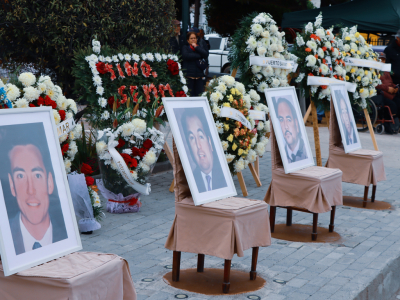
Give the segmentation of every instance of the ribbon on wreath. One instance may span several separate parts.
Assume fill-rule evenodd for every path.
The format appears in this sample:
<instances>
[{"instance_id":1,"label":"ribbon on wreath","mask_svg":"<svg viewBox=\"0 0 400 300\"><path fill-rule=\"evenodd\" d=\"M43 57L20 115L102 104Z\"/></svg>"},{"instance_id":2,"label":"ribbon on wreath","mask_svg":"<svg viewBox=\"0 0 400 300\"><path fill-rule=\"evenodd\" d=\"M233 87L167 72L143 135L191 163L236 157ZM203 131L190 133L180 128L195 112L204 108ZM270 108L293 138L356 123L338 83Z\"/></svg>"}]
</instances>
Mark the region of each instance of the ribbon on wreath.
<instances>
[{"instance_id":1,"label":"ribbon on wreath","mask_svg":"<svg viewBox=\"0 0 400 300\"><path fill-rule=\"evenodd\" d=\"M228 118L233 119L240 122L245 126L251 130L253 129L251 123L246 118L239 110L229 107L224 107L221 110L221 114L219 116Z\"/></svg>"},{"instance_id":2,"label":"ribbon on wreath","mask_svg":"<svg viewBox=\"0 0 400 300\"><path fill-rule=\"evenodd\" d=\"M249 110L249 116L255 120L260 120L265 121L266 119L266 115L264 111L253 110Z\"/></svg>"},{"instance_id":3,"label":"ribbon on wreath","mask_svg":"<svg viewBox=\"0 0 400 300\"><path fill-rule=\"evenodd\" d=\"M356 89L357 85L353 83L348 82L339 80L337 79L326 77L312 76L308 76L307 81L307 85L321 85L340 84L345 84L347 90L354 93Z\"/></svg>"},{"instance_id":4,"label":"ribbon on wreath","mask_svg":"<svg viewBox=\"0 0 400 300\"><path fill-rule=\"evenodd\" d=\"M287 69L292 69L293 72L295 72L297 68L298 64L293 61L288 60L284 60L270 57L266 57L250 55L250 65L255 65L263 67L270 66L274 68Z\"/></svg>"},{"instance_id":5,"label":"ribbon on wreath","mask_svg":"<svg viewBox=\"0 0 400 300\"><path fill-rule=\"evenodd\" d=\"M117 170L128 184L134 189L144 195L149 195L151 190L151 186L149 182L143 185L134 180L132 176L131 175L130 171L121 155L119 153L112 144L114 140L114 136L115 135L111 134L108 144L108 150L114 161L117 166Z\"/></svg>"},{"instance_id":6,"label":"ribbon on wreath","mask_svg":"<svg viewBox=\"0 0 400 300\"><path fill-rule=\"evenodd\" d=\"M72 117L62 122L57 125L57 132L59 137L65 134L68 134L76 125L74 118Z\"/></svg>"},{"instance_id":7,"label":"ribbon on wreath","mask_svg":"<svg viewBox=\"0 0 400 300\"><path fill-rule=\"evenodd\" d=\"M387 64L380 62L378 62L373 60L359 59L348 57L346 57L343 59L346 64L347 65L351 66L364 67L376 69L383 71L390 72L391 70L391 64Z\"/></svg>"}]
</instances>

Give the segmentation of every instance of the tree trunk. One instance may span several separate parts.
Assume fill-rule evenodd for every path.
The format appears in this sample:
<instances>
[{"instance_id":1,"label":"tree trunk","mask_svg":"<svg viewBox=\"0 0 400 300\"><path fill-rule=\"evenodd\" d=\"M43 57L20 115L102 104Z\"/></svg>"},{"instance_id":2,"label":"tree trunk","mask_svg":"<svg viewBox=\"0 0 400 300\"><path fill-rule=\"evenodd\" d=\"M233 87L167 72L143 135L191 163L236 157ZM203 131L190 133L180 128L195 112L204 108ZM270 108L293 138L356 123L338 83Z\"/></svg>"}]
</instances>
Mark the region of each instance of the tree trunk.
<instances>
[{"instance_id":1,"label":"tree trunk","mask_svg":"<svg viewBox=\"0 0 400 300\"><path fill-rule=\"evenodd\" d=\"M193 27L199 28L199 24L200 10L200 0L195 0L195 4L194 17L194 23Z\"/></svg>"}]
</instances>

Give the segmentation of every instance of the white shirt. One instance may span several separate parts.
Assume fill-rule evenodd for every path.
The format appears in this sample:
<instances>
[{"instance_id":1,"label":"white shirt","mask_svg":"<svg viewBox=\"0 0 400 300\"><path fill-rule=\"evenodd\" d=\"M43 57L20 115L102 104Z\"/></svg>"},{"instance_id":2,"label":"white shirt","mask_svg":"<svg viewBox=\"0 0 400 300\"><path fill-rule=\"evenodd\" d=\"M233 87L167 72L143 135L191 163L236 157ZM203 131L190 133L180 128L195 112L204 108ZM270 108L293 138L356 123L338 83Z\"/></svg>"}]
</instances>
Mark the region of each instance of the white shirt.
<instances>
[{"instance_id":1,"label":"white shirt","mask_svg":"<svg viewBox=\"0 0 400 300\"><path fill-rule=\"evenodd\" d=\"M201 173L205 186L207 192L208 190L208 182L206 176L209 175L211 178L210 183L210 187L212 191L212 170L209 174L206 174L202 172Z\"/></svg>"},{"instance_id":2,"label":"white shirt","mask_svg":"<svg viewBox=\"0 0 400 300\"><path fill-rule=\"evenodd\" d=\"M289 144L286 144L286 148L288 156L291 158L292 158L292 154L296 156L297 153L299 149L300 144L300 140L298 140L298 142L296 146L292 152L291 150L288 145Z\"/></svg>"},{"instance_id":3,"label":"white shirt","mask_svg":"<svg viewBox=\"0 0 400 300\"><path fill-rule=\"evenodd\" d=\"M33 250L33 246L35 242L39 242L42 247L53 243L52 239L53 235L52 230L52 225L50 221L50 225L42 239L39 241L34 238L29 232L26 228L22 221L21 217L21 213L20 216L20 226L24 245L25 251L26 252Z\"/></svg>"},{"instance_id":4,"label":"white shirt","mask_svg":"<svg viewBox=\"0 0 400 300\"><path fill-rule=\"evenodd\" d=\"M353 134L353 127L351 127L351 131L349 136L348 137L349 144L353 144L354 143Z\"/></svg>"}]
</instances>

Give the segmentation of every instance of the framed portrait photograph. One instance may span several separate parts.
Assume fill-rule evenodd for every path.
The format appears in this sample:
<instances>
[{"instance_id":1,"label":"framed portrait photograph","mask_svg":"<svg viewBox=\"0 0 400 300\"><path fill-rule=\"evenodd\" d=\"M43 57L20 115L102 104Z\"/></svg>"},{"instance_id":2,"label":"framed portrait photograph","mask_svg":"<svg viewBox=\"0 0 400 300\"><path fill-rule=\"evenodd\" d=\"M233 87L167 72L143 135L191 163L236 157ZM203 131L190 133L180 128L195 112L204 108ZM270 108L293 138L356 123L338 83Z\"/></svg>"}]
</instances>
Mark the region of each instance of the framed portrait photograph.
<instances>
[{"instance_id":1,"label":"framed portrait photograph","mask_svg":"<svg viewBox=\"0 0 400 300\"><path fill-rule=\"evenodd\" d=\"M52 109L51 107L0 110L0 248L5 277L12 274L49 261L82 249L80 238L71 197Z\"/></svg>"},{"instance_id":2,"label":"framed portrait photograph","mask_svg":"<svg viewBox=\"0 0 400 300\"><path fill-rule=\"evenodd\" d=\"M237 195L233 180L229 170L221 143L210 108L206 97L168 97L162 99L177 148L195 205L199 205L229 197Z\"/></svg>"},{"instance_id":3,"label":"framed portrait photograph","mask_svg":"<svg viewBox=\"0 0 400 300\"><path fill-rule=\"evenodd\" d=\"M357 128L349 99L347 90L345 84L330 84L331 94L336 115L345 152L348 153L362 148L359 137Z\"/></svg>"},{"instance_id":4,"label":"framed portrait photograph","mask_svg":"<svg viewBox=\"0 0 400 300\"><path fill-rule=\"evenodd\" d=\"M282 88L277 88L265 89L265 93L272 123L277 141L285 172L285 174L298 170L315 165L304 123L296 93L294 87L284 87Z\"/></svg>"}]
</instances>

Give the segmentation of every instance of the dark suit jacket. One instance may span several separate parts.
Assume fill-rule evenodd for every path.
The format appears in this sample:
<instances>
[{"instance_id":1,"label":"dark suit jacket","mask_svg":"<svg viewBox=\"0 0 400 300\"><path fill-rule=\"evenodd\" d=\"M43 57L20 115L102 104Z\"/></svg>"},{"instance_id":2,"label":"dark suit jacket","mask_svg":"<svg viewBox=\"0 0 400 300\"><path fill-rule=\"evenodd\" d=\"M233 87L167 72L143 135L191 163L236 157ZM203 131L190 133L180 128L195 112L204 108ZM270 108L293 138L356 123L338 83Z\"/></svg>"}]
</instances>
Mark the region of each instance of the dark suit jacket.
<instances>
[{"instance_id":1,"label":"dark suit jacket","mask_svg":"<svg viewBox=\"0 0 400 300\"><path fill-rule=\"evenodd\" d=\"M352 144L357 143L357 139L354 128L353 129L353 125L352 127L353 133ZM349 139L348 134L346 128L344 128L346 139L346 145L349 145Z\"/></svg>"},{"instance_id":2,"label":"dark suit jacket","mask_svg":"<svg viewBox=\"0 0 400 300\"><path fill-rule=\"evenodd\" d=\"M309 158L307 157L307 153L306 151L304 142L302 138L300 138L300 143L299 148L295 156L294 161L291 156L290 158L289 155L287 151L287 149L285 146L285 151L287 156L288 162L291 163L296 162L305 159Z\"/></svg>"},{"instance_id":3,"label":"dark suit jacket","mask_svg":"<svg viewBox=\"0 0 400 300\"><path fill-rule=\"evenodd\" d=\"M223 173L219 162L214 160L214 166L212 172L212 190L216 190L222 188L227 187L227 184ZM193 172L196 183L199 193L202 193L207 191L204 181L202 177L200 169L197 167Z\"/></svg>"},{"instance_id":4,"label":"dark suit jacket","mask_svg":"<svg viewBox=\"0 0 400 300\"><path fill-rule=\"evenodd\" d=\"M20 254L25 253L25 251L22 234L20 226L20 212L9 221L15 249L16 255ZM50 218L52 225L53 234L53 238L52 242L54 243L68 238L63 217L62 215L56 218L50 214Z\"/></svg>"}]
</instances>

